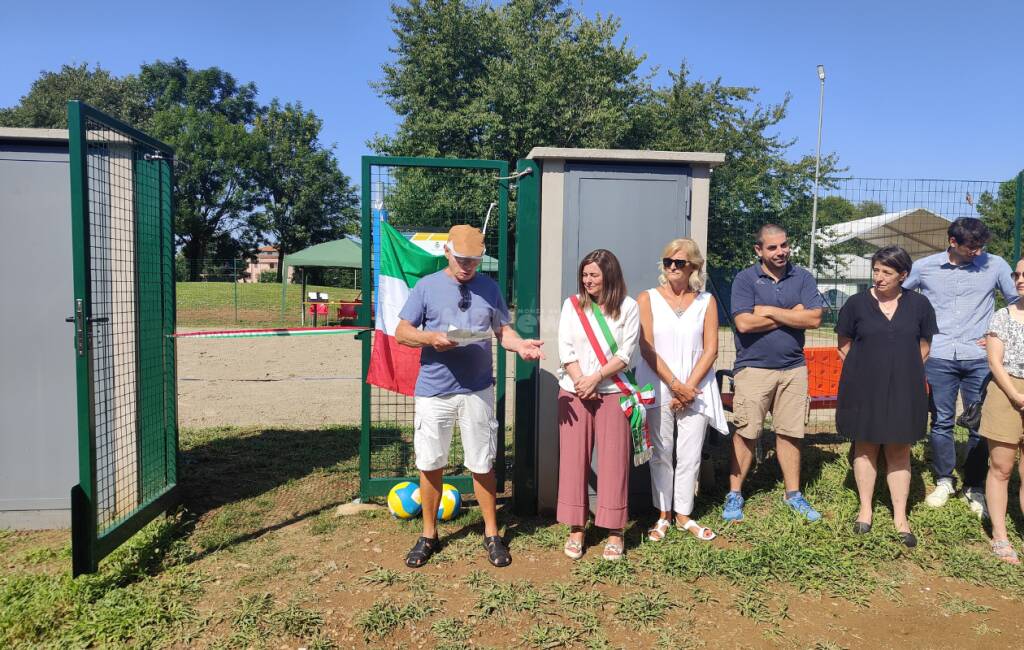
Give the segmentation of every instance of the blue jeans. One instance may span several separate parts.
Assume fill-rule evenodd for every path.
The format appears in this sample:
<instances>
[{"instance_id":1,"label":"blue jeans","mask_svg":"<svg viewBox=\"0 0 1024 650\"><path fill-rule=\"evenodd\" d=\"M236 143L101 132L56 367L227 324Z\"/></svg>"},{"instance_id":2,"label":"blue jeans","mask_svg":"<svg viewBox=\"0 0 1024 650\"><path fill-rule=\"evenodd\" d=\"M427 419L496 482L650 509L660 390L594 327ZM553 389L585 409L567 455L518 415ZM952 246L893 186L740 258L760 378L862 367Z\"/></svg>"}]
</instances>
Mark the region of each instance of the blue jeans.
<instances>
[{"instance_id":1,"label":"blue jeans","mask_svg":"<svg viewBox=\"0 0 1024 650\"><path fill-rule=\"evenodd\" d=\"M963 360L952 360L929 358L924 366L930 389L932 465L936 481L940 479L949 479L956 483L953 473L957 458L953 432L958 391L965 406L978 400L982 384L989 371L987 359ZM964 487L984 488L988 465L988 451L986 442L978 434L977 430L970 430L962 473Z\"/></svg>"}]
</instances>

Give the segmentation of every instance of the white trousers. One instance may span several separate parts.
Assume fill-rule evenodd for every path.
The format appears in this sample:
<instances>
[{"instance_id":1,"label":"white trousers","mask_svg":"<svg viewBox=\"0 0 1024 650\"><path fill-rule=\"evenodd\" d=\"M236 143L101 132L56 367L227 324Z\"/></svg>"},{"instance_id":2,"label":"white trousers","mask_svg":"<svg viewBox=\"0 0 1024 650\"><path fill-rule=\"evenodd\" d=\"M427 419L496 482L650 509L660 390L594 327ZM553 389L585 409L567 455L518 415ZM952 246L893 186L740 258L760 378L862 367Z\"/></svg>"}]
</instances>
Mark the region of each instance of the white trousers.
<instances>
[{"instance_id":1,"label":"white trousers","mask_svg":"<svg viewBox=\"0 0 1024 650\"><path fill-rule=\"evenodd\" d=\"M456 394L432 397L415 396L415 414L414 445L417 469L424 471L433 471L447 466L454 428L457 420L459 425L464 456L464 465L471 473L486 474L492 470L496 456L498 424L494 416L494 386L469 394Z\"/></svg>"},{"instance_id":2,"label":"white trousers","mask_svg":"<svg viewBox=\"0 0 1024 650\"><path fill-rule=\"evenodd\" d=\"M653 506L658 510L689 516L692 512L701 459L701 453L707 427L707 417L687 409L673 413L667 404L647 410L653 447L653 456L650 462Z\"/></svg>"}]
</instances>

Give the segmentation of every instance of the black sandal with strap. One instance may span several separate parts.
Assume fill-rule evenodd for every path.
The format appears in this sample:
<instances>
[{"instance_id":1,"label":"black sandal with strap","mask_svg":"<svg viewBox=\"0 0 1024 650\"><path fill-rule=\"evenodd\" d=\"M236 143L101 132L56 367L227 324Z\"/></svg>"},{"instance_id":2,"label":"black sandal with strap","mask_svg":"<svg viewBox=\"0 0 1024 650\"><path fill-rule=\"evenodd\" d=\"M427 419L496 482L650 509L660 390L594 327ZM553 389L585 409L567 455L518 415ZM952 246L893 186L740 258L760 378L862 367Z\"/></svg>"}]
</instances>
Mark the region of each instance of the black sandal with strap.
<instances>
[{"instance_id":1,"label":"black sandal with strap","mask_svg":"<svg viewBox=\"0 0 1024 650\"><path fill-rule=\"evenodd\" d=\"M501 536L495 535L496 536L485 537L483 543L488 554L488 558L491 564L496 567L505 567L511 564L512 560L510 553Z\"/></svg>"},{"instance_id":2,"label":"black sandal with strap","mask_svg":"<svg viewBox=\"0 0 1024 650\"><path fill-rule=\"evenodd\" d=\"M441 549L441 543L437 537L429 538L421 536L405 558L406 565L410 568L419 568L425 565L431 556L436 553Z\"/></svg>"}]
</instances>

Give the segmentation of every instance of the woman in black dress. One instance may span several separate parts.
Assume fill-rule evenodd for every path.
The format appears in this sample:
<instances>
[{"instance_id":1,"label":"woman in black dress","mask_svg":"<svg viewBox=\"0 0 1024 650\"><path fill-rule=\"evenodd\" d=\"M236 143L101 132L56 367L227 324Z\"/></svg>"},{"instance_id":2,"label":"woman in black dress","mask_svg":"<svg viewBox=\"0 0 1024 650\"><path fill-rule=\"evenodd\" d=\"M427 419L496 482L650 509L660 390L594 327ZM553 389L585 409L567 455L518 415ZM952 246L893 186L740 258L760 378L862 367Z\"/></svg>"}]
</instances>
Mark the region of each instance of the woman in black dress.
<instances>
[{"instance_id":1,"label":"woman in black dress","mask_svg":"<svg viewBox=\"0 0 1024 650\"><path fill-rule=\"evenodd\" d=\"M905 250L895 245L877 250L871 259L873 287L851 297L841 309L836 327L839 353L844 360L839 386L836 416L837 430L852 440L853 469L860 501L860 510L853 526L854 533L863 534L871 530L873 510L872 500L877 474L877 460L880 446L884 448L889 489L892 501L894 524L904 544L909 547L916 546L916 539L910 529L906 514L910 480L910 448L926 431L928 408L924 363L929 353L931 338L937 331L935 312L924 295L901 289L913 261Z\"/></svg>"}]
</instances>

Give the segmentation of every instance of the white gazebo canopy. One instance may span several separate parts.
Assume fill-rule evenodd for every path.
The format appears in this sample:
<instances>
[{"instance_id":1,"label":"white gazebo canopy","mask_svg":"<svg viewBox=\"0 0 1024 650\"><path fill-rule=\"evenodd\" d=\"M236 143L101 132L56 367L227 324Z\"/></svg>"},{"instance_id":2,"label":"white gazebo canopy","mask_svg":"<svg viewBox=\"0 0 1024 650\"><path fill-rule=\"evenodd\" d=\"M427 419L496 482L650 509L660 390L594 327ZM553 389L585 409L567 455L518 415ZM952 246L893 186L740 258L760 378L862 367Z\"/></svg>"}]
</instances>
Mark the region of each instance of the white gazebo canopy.
<instances>
[{"instance_id":1,"label":"white gazebo canopy","mask_svg":"<svg viewBox=\"0 0 1024 650\"><path fill-rule=\"evenodd\" d=\"M924 208L914 208L902 211L888 213L825 227L820 230L818 236L818 245L822 248L829 248L853 239L858 239L880 248L890 245L900 245L915 259L946 250L948 246L947 230L951 222L946 217Z\"/></svg>"}]
</instances>

